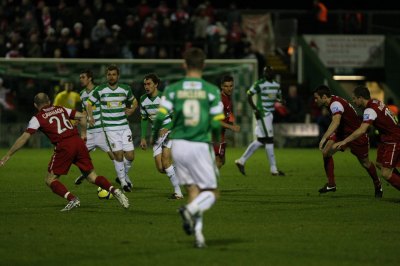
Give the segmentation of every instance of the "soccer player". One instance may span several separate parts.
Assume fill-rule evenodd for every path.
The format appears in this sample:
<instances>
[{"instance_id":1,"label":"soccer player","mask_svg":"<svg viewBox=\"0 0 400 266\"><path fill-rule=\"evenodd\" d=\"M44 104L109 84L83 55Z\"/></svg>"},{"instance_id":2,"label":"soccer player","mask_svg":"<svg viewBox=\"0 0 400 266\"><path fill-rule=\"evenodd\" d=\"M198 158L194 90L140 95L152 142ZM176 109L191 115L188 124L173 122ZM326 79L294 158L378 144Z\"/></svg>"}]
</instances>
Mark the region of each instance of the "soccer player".
<instances>
[{"instance_id":1,"label":"soccer player","mask_svg":"<svg viewBox=\"0 0 400 266\"><path fill-rule=\"evenodd\" d=\"M98 176L95 172L89 153L84 142L78 133L77 128L72 125L69 119L76 120L81 120L82 130L82 137L85 137L86 131L86 115L75 110L72 110L64 107L51 105L48 95L44 93L38 93L34 98L34 104L38 111L36 115L32 117L25 132L19 137L6 154L0 161L0 166L4 165L14 153L24 146L31 136L39 130L45 134L55 146L54 152L48 166L48 173L46 179L46 183L54 193L68 200L68 204L60 211L68 211L76 207L80 206L80 200L67 189L59 180L60 176L67 174L72 164L75 164L90 182L112 193L124 208L129 208L129 203L128 198L118 189L114 188L104 176Z\"/></svg>"},{"instance_id":2,"label":"soccer player","mask_svg":"<svg viewBox=\"0 0 400 266\"><path fill-rule=\"evenodd\" d=\"M273 176L282 176L286 175L282 171L278 170L275 157L274 150L273 127L273 113L275 109L274 106L275 102L280 102L282 97L281 95L280 84L274 80L274 72L271 66L265 66L263 72L263 77L255 82L247 92L248 96L248 101L254 112L257 123L255 130L255 133L257 137L248 147L243 155L239 159L235 160L235 163L242 174L245 175L245 163L259 147L264 146L267 154L270 165L270 171ZM257 107L253 101L253 95L257 94Z\"/></svg>"},{"instance_id":3,"label":"soccer player","mask_svg":"<svg viewBox=\"0 0 400 266\"><path fill-rule=\"evenodd\" d=\"M224 117L222 104L220 100L220 93L218 88L202 79L202 72L205 60L205 53L200 48L190 48L184 54L184 67L186 71L186 78L172 84L165 89L156 118L153 131L153 139L157 139L162 124L168 114L173 113L173 125L170 136L172 140L172 155L180 184L185 186L188 193L188 203L179 209L183 222L183 229L188 235L195 234L195 247L202 248L206 246L202 231L203 223L203 214L215 204L217 193L217 181L216 176L218 172L215 163L214 153L211 152L211 134L217 141L220 135L221 121Z\"/></svg>"},{"instance_id":4,"label":"soccer player","mask_svg":"<svg viewBox=\"0 0 400 266\"><path fill-rule=\"evenodd\" d=\"M109 141L111 149L115 159L114 162L117 173L117 177L116 181L120 184L124 191L131 192L133 186L128 174L134 159L134 147L132 139L132 133L126 116L133 114L138 104L133 94L129 85L119 83L120 71L118 67L112 64L108 66L106 71L107 83L97 86L92 94L87 101L87 112L90 126L94 127L96 124L96 120L94 117L94 107L98 104L100 105L101 115L100 115L102 126L106 134L106 139Z\"/></svg>"},{"instance_id":5,"label":"soccer player","mask_svg":"<svg viewBox=\"0 0 400 266\"><path fill-rule=\"evenodd\" d=\"M171 141L168 137L172 123L171 115L167 115L162 124L159 134L160 137L154 141L153 150L153 157L154 157L157 170L161 173L166 173L174 189L174 193L169 197L172 199L184 199L179 184L179 182L176 176L174 167L172 163L171 150ZM147 150L147 140L146 142L147 129L149 121L153 123L159 106L162 94L158 89L158 87L161 81L157 75L153 73L144 76L144 86L146 94L142 95L140 99L141 123L141 140L140 145L143 150Z\"/></svg>"},{"instance_id":6,"label":"soccer player","mask_svg":"<svg viewBox=\"0 0 400 266\"><path fill-rule=\"evenodd\" d=\"M76 109L77 106L81 100L78 93L73 90L74 87L72 82L65 82L66 81L62 82L62 84L64 86L64 90L58 93L55 97L53 105L58 106L62 106L71 109Z\"/></svg>"},{"instance_id":7,"label":"soccer player","mask_svg":"<svg viewBox=\"0 0 400 266\"><path fill-rule=\"evenodd\" d=\"M349 102L342 98L331 94L330 88L325 85L319 85L314 92L314 100L319 107L327 107L331 113L332 119L328 128L322 137L319 144L319 148L322 152L325 170L328 181L319 191L320 193L335 192L336 190L336 185L334 173L334 166L333 155L337 150L332 148L335 142L343 140L361 125L361 121L352 105ZM381 198L383 194L381 183L374 164L370 161L368 156L369 150L369 139L367 134L362 134L360 137L347 144L352 154L356 156L361 165L365 168L372 180L375 190L375 197Z\"/></svg>"},{"instance_id":8,"label":"soccer player","mask_svg":"<svg viewBox=\"0 0 400 266\"><path fill-rule=\"evenodd\" d=\"M102 126L101 120L100 105L98 101L93 109L93 115L95 119L95 125L93 126L87 125L87 134L86 145L89 151L89 152L93 150L98 147L102 150L107 153L109 157L113 162L114 156L108 144L106 139L104 130ZM87 115L86 109L87 103L88 98L92 95L95 87L93 79L93 72L89 69L81 71L79 78L81 85L83 89L80 93L80 96L82 104L82 109L84 114ZM80 185L85 178L85 175L81 175L75 180L75 184Z\"/></svg>"},{"instance_id":9,"label":"soccer player","mask_svg":"<svg viewBox=\"0 0 400 266\"><path fill-rule=\"evenodd\" d=\"M363 121L359 127L349 136L343 140L334 144L333 148L337 149L341 149L367 132L369 126L372 125L378 130L380 141L377 151L377 164L381 169L382 176L394 187L400 191L400 173L396 168L400 162L400 128L398 123L392 113L383 102L376 100L372 100L368 88L364 86L359 86L354 89L352 99L356 106L364 108Z\"/></svg>"},{"instance_id":10,"label":"soccer player","mask_svg":"<svg viewBox=\"0 0 400 266\"><path fill-rule=\"evenodd\" d=\"M231 97L234 86L234 80L232 76L228 75L224 75L221 80L220 86L221 92L221 100L223 104L224 108L224 114L225 118L221 122L222 127L220 141L219 143L214 142L214 150L216 158L216 163L219 170L225 163L225 152L226 148L225 135L225 131L228 129L234 132L240 132L240 126L234 123L235 119L234 120L233 107Z\"/></svg>"}]
</instances>

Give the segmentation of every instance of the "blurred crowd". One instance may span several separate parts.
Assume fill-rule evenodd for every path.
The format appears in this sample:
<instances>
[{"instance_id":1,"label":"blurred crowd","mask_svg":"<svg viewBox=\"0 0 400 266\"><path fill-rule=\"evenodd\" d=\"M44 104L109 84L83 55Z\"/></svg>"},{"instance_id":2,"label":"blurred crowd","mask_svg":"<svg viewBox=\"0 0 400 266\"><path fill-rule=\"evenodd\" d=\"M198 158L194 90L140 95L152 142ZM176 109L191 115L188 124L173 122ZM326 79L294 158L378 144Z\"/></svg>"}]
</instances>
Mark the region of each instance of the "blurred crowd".
<instances>
[{"instance_id":1,"label":"blurred crowd","mask_svg":"<svg viewBox=\"0 0 400 266\"><path fill-rule=\"evenodd\" d=\"M200 47L206 50L209 58L241 58L245 56L248 46L241 22L241 14L233 1L226 9L215 9L210 1L201 2L196 6L191 6L188 0L164 1L154 1L150 4L145 0L138 1L118 0L109 1L97 0L79 0L75 1L61 0L56 1L32 0L4 0L0 7L0 56L8 58L19 57L76 58L181 58L182 52L189 47L194 46Z\"/></svg>"}]
</instances>

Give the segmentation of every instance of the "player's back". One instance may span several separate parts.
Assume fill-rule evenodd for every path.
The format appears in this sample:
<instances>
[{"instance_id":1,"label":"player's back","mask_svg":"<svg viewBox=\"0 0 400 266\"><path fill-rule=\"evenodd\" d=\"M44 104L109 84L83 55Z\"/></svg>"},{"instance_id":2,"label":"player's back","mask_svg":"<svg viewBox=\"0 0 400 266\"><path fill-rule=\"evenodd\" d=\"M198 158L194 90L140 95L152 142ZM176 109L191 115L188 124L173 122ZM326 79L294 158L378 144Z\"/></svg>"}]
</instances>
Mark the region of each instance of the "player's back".
<instances>
[{"instance_id":1,"label":"player's back","mask_svg":"<svg viewBox=\"0 0 400 266\"><path fill-rule=\"evenodd\" d=\"M332 113L332 115L339 113L342 115L341 120L341 122L338 128L338 131L342 132L348 135L350 134L358 128L361 124L361 119L352 105L346 100L340 97L333 95L332 94L332 98L330 106L330 110ZM342 108L340 106L341 104Z\"/></svg>"},{"instance_id":2,"label":"player's back","mask_svg":"<svg viewBox=\"0 0 400 266\"><path fill-rule=\"evenodd\" d=\"M169 86L167 89L165 94L167 98L173 105L173 110L174 114L173 119L173 129L171 135L171 139L182 139L200 142L211 142L211 129L210 125L212 117L213 108L217 107L220 101L220 93L218 88L202 79L198 78L187 78Z\"/></svg>"},{"instance_id":3,"label":"player's back","mask_svg":"<svg viewBox=\"0 0 400 266\"><path fill-rule=\"evenodd\" d=\"M75 117L75 110L68 109L60 106L46 106L39 111L31 120L27 130L36 128L35 123L38 123L39 125L38 129L42 131L50 140L54 144L59 142L64 139L68 138L72 136L78 136L78 132L77 128L73 126L69 120Z\"/></svg>"},{"instance_id":4,"label":"player's back","mask_svg":"<svg viewBox=\"0 0 400 266\"><path fill-rule=\"evenodd\" d=\"M264 79L257 80L249 90L252 94L258 94L257 99L257 107L265 113L271 112L275 111L274 104L277 100L281 98L281 95L280 84L274 80L270 81L263 78Z\"/></svg>"}]
</instances>

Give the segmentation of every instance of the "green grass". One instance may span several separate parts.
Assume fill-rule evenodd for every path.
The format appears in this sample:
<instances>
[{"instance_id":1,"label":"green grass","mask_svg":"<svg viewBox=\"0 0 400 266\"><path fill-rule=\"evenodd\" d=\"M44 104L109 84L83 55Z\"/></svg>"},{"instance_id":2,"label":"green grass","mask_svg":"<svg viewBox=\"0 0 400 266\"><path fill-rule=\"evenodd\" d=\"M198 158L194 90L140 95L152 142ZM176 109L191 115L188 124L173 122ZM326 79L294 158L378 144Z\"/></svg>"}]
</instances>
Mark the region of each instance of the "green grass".
<instances>
[{"instance_id":1,"label":"green grass","mask_svg":"<svg viewBox=\"0 0 400 266\"><path fill-rule=\"evenodd\" d=\"M245 150L229 148L227 152L227 164L222 168L219 183L221 197L204 218L204 233L209 247L204 250L193 249L193 237L186 236L181 229L181 222L176 210L184 201L167 200L167 196L172 193L167 177L156 172L151 152L136 150L136 160L131 171L135 188L128 196L132 205L129 210L122 209L115 199L99 200L96 195L97 188L87 182L77 187L72 183L79 174L75 166L68 175L60 179L69 189L81 199L81 207L67 213L58 212L67 202L53 193L43 183L52 150L20 150L0 171L0 265L213 265L398 265L400 258L400 193L385 182L383 199L376 201L371 180L352 155L348 152L335 154L337 192L319 196L317 191L326 182L320 152L316 149L276 149L278 166L287 173L287 177L271 177L264 150L257 151L246 165L247 176L241 176L233 162ZM97 173L114 180L115 174L111 163L104 153L97 151L92 154ZM375 151L371 151L371 157L375 158ZM0 150L1 157L6 150Z\"/></svg>"}]
</instances>

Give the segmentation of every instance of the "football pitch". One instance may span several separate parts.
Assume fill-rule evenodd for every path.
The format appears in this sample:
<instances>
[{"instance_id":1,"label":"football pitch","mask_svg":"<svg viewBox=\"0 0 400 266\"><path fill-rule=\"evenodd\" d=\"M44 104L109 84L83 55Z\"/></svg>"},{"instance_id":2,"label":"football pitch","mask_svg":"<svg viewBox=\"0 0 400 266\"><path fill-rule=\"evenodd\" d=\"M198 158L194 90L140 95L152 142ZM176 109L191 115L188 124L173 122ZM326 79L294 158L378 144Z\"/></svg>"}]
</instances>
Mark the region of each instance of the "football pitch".
<instances>
[{"instance_id":1,"label":"football pitch","mask_svg":"<svg viewBox=\"0 0 400 266\"><path fill-rule=\"evenodd\" d=\"M226 165L221 170L219 181L221 196L212 209L204 214L204 232L208 247L201 250L193 248L193 238L184 234L177 208L185 202L167 199L172 190L167 177L156 171L151 151L136 150L136 158L131 173L134 184L133 193L127 193L132 207L125 211L115 199L98 200L96 187L85 182L78 187L72 183L79 174L74 165L68 175L60 179L81 201L81 206L66 213L59 212L67 202L51 192L44 182L48 162L52 153L52 149L21 149L0 171L0 265L215 265L400 265L400 192L383 181L384 194L382 200L375 199L372 182L366 172L349 152L335 154L337 192L321 195L316 191L326 183L320 152L316 149L276 149L276 155L279 168L287 174L283 177L271 176L265 152L260 148L246 164L247 176L241 176L233 162L245 149L228 148ZM98 175L104 175L114 182L115 174L112 164L104 153L97 151L91 154ZM374 160L376 151L372 150L370 157ZM0 158L6 151L1 149Z\"/></svg>"}]
</instances>

